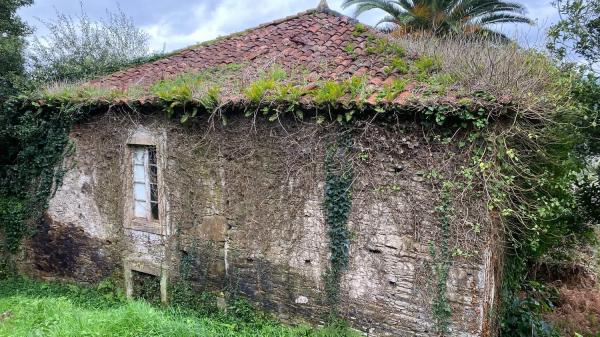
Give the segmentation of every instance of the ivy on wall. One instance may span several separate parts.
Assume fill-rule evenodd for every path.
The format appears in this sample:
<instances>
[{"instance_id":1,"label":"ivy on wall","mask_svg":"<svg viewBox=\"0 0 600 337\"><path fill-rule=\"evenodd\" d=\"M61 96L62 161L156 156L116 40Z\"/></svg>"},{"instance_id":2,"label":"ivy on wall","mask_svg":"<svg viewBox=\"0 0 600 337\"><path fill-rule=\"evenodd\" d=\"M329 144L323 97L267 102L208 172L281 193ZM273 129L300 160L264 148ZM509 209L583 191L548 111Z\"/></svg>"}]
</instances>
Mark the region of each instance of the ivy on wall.
<instances>
[{"instance_id":1,"label":"ivy on wall","mask_svg":"<svg viewBox=\"0 0 600 337\"><path fill-rule=\"evenodd\" d=\"M578 144L584 143L586 129L597 130L598 110L594 103L578 101L573 93L559 93L540 111L519 110L519 106L505 106L498 103L499 99L486 92L476 92L476 99L462 98L459 106L428 103L427 107L417 106L407 111L397 111L391 106L386 109L377 106L373 112L361 106L330 118L342 124L375 112L380 120L397 118L401 114L414 116L432 131L430 139L445 144L456 144L463 154L472 160L472 165L461 170L464 176L477 176L478 189L489 191L488 209L490 214L497 215L512 240L509 249L519 267L513 274L516 282L503 282L509 288L504 303L520 296L522 284L526 282L527 269L543 258L557 258L568 253L569 248L586 240L593 232L589 223L579 212L573 190L574 178L581 169L581 159L576 156ZM72 123L91 112L56 100L39 104L34 101L13 100L6 104L0 117L0 187L0 196L7 196L4 205L13 205L14 211L2 213L2 227L6 233L8 247L13 247L27 231L16 224L22 210L26 211L25 218L39 218L64 172L59 165L69 150L68 134ZM353 178L352 166L348 155L352 148L352 138L346 131L327 149L324 164L325 176L324 209L330 242L331 264L325 275L327 299L334 311L339 301L340 279L348 266L349 238L347 223L352 203L351 183ZM449 265L450 187L444 186L439 208L441 237L438 250L434 251L437 288L433 309L439 332L446 333L451 312L445 296ZM336 104L345 93L361 91L364 86L360 79L351 79L342 84L326 82L314 94L314 99L320 103L321 111L335 110ZM184 98L180 105L176 94L171 94L160 98L170 104L172 118L181 112L181 123L195 116L195 107ZM246 92L250 102L261 101L274 79L261 79ZM571 87L588 93L587 87L579 85L572 79L562 75L554 80L558 87ZM200 105L212 112L218 92L213 89ZM254 111L261 111L268 120L274 122L284 115L276 109L260 109ZM297 98L282 100L283 104L297 103L298 94L283 90L285 95ZM90 110L106 111L108 106L89 102ZM314 117L316 124L322 124L326 117L317 113ZM303 111L293 108L296 118L303 121ZM236 107L222 108L224 112L239 112ZM507 329L504 335L515 335L513 328ZM192 111L192 115L186 118L185 111ZM399 83L394 90L401 91ZM142 106L132 106L133 111Z\"/></svg>"},{"instance_id":2,"label":"ivy on wall","mask_svg":"<svg viewBox=\"0 0 600 337\"><path fill-rule=\"evenodd\" d=\"M23 226L23 222L25 218L26 211L23 203L20 199L6 197L2 197L0 200L0 225L4 235L5 245L6 250L11 253L15 253L17 250L22 237L26 234L26 232Z\"/></svg>"},{"instance_id":3,"label":"ivy on wall","mask_svg":"<svg viewBox=\"0 0 600 337\"><path fill-rule=\"evenodd\" d=\"M352 166L349 157L353 142L351 135L347 132L340 135L336 143L330 146L326 151L324 167L325 175L324 208L326 224L328 225L329 246L331 255L330 260L331 264L325 275L325 281L327 301L330 306L332 317L337 316L337 307L339 303L339 291L342 274L347 269L349 261L349 255L350 235L347 224L352 204L352 196L351 187L353 176Z\"/></svg>"},{"instance_id":4,"label":"ivy on wall","mask_svg":"<svg viewBox=\"0 0 600 337\"><path fill-rule=\"evenodd\" d=\"M24 102L17 98L7 101L2 107L3 112L0 118L0 141L6 149L0 155L0 227L4 232L7 250L13 253L17 251L22 237L31 231L27 224L35 225L46 209L50 198L61 182L65 172L61 164L73 148L70 144L68 135L80 111L78 107L70 105L44 106L36 102Z\"/></svg>"},{"instance_id":5,"label":"ivy on wall","mask_svg":"<svg viewBox=\"0 0 600 337\"><path fill-rule=\"evenodd\" d=\"M454 185L450 182L444 182L441 193L441 200L440 205L436 207L436 211L439 217L439 228L441 233L440 240L435 244L439 248L439 252L433 244L430 245L430 253L434 261L433 272L436 284L432 306L432 313L434 320L435 328L440 336L444 336L448 334L452 311L447 298L447 283L450 267L452 263L452 257L449 246L450 232L450 225L452 208L451 201L451 192Z\"/></svg>"}]
</instances>

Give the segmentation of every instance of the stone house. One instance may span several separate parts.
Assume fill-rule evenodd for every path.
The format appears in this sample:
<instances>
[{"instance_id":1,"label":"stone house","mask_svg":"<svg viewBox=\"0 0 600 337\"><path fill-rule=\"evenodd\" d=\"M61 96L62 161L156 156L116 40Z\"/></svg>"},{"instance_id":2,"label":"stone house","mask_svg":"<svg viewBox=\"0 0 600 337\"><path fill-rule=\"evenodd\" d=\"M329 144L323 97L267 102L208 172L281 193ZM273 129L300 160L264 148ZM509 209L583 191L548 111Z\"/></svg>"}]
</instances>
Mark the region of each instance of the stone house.
<instances>
[{"instance_id":1,"label":"stone house","mask_svg":"<svg viewBox=\"0 0 600 337\"><path fill-rule=\"evenodd\" d=\"M197 114L191 107L167 105L163 101L142 97L135 104L119 102L103 105L103 110L78 123L69 134L76 150L64 161L68 171L52 200L40 230L27 244L27 272L91 283L121 272L129 296L134 296L136 274L155 276L160 284L162 301L169 301L169 284L185 273L197 286L212 290L238 291L259 306L288 319L299 317L315 323L325 321L330 311L325 277L332 267L332 232L327 206L331 178L345 176L333 162L351 163L351 187L339 192L352 201L344 225L347 232L342 249L347 259L339 280L337 311L354 327L375 336L431 336L436 330L436 304L440 242L453 248L470 245L470 254L453 254L442 282L447 291L442 296L452 310L448 328L451 336L487 336L493 333L492 315L496 299L498 255L492 220L485 210L485 200L474 193L451 199L455 216L446 237L440 225L441 186L433 181L431 172L447 172L449 166L460 166L462 159L451 155L454 144L429 144L413 113L427 107L433 99L456 105L456 97L439 97L419 101L416 86L410 82L383 105L381 98L399 76L376 51L380 35L350 19L332 11L322 4L319 8L173 53L159 60L135 66L91 82L95 88L150 88L178 76L209 71L207 77L220 85L220 96L209 117L181 123ZM250 90L262 83L271 91L278 77L260 83L256 74L275 65L289 77L298 79L306 90L354 78L364 79L370 93L359 104L342 93L335 98L346 103L334 106L326 97L299 95L292 107L304 114L284 114L275 99L254 101ZM357 123L343 128L337 121L353 116ZM349 147L340 145L348 134L353 138ZM245 89L230 89L240 83Z\"/></svg>"}]
</instances>

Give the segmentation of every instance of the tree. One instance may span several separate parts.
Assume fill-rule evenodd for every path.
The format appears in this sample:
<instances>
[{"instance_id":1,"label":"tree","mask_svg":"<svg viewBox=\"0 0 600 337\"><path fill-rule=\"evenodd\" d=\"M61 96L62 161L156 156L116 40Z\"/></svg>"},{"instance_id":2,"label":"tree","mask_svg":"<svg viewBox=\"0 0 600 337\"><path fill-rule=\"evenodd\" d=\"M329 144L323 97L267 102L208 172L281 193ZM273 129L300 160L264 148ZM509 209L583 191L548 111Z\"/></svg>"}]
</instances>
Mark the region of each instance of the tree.
<instances>
[{"instance_id":1,"label":"tree","mask_svg":"<svg viewBox=\"0 0 600 337\"><path fill-rule=\"evenodd\" d=\"M561 18L559 22L550 28L548 47L554 55L563 60L571 53L585 61L591 70L599 74L598 64L600 61L600 0L558 0L555 4L560 14Z\"/></svg>"},{"instance_id":2,"label":"tree","mask_svg":"<svg viewBox=\"0 0 600 337\"><path fill-rule=\"evenodd\" d=\"M34 80L44 83L59 81L69 81L89 78L116 71L142 58L149 56L148 35L134 25L132 19L123 13L120 8L114 13L107 10L105 19L98 21L91 20L84 11L82 5L81 14L75 17L56 12L56 19L52 21L41 21L49 31L49 36L34 39L30 48L29 61Z\"/></svg>"},{"instance_id":3,"label":"tree","mask_svg":"<svg viewBox=\"0 0 600 337\"><path fill-rule=\"evenodd\" d=\"M17 84L24 71L24 60L23 53L26 43L24 37L32 31L16 14L18 8L31 5L34 0L2 0L0 3L0 102L4 101L7 97L15 93L17 89Z\"/></svg>"},{"instance_id":4,"label":"tree","mask_svg":"<svg viewBox=\"0 0 600 337\"><path fill-rule=\"evenodd\" d=\"M502 23L523 23L532 24L531 20L525 16L525 9L521 4L508 2L500 0L344 0L342 6L346 8L356 5L355 16L374 9L383 10L387 14L378 22L377 26L385 25L385 30L394 30L398 29L403 32L427 31L436 35L455 34L477 34L499 36L504 36L488 28L490 25Z\"/></svg>"}]
</instances>

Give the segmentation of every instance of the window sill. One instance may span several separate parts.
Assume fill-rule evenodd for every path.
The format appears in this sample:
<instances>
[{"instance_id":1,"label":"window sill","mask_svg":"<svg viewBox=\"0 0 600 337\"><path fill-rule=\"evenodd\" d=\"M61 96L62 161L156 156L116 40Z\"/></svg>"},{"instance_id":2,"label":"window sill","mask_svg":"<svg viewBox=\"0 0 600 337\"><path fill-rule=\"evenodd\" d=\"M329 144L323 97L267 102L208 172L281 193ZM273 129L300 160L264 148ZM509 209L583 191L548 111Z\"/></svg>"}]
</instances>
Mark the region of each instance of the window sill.
<instances>
[{"instance_id":1,"label":"window sill","mask_svg":"<svg viewBox=\"0 0 600 337\"><path fill-rule=\"evenodd\" d=\"M165 235L164 230L161 225L157 222L149 222L141 220L135 219L129 221L129 223L124 226L126 229L144 232L154 234L161 235Z\"/></svg>"}]
</instances>

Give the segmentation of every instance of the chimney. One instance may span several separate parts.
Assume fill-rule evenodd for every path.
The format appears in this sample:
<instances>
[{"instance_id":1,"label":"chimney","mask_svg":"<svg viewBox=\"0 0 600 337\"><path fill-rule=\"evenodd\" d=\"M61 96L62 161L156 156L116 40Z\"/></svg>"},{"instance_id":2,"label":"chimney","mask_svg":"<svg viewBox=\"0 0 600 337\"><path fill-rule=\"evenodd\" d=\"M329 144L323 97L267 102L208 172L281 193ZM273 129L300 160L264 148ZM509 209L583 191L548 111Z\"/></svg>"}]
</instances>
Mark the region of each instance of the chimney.
<instances>
[{"instance_id":1,"label":"chimney","mask_svg":"<svg viewBox=\"0 0 600 337\"><path fill-rule=\"evenodd\" d=\"M326 0L321 0L317 7L317 10L320 11L325 11L329 10L329 7Z\"/></svg>"}]
</instances>

